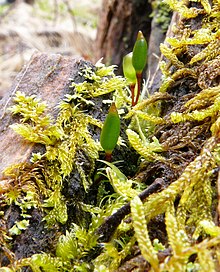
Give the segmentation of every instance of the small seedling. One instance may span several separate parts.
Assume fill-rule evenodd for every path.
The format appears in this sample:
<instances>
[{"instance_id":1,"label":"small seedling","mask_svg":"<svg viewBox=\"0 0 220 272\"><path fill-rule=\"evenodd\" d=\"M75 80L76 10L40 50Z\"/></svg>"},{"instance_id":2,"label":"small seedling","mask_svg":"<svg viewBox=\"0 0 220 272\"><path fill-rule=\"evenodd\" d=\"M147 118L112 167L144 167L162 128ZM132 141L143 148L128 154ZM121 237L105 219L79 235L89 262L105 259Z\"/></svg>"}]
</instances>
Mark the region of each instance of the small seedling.
<instances>
[{"instance_id":1,"label":"small seedling","mask_svg":"<svg viewBox=\"0 0 220 272\"><path fill-rule=\"evenodd\" d=\"M134 68L132 62L132 58L133 54L131 51L130 53L124 56L123 61L123 71L124 75L128 82L130 86L131 93L132 99L132 106L134 106L135 100L135 87L137 79L136 78L136 72Z\"/></svg>"},{"instance_id":2,"label":"small seedling","mask_svg":"<svg viewBox=\"0 0 220 272\"><path fill-rule=\"evenodd\" d=\"M117 143L120 132L120 120L116 106L114 102L113 101L110 107L107 115L101 132L100 141L102 147L105 151L105 157L106 161L111 161L112 153Z\"/></svg>"},{"instance_id":3,"label":"small seedling","mask_svg":"<svg viewBox=\"0 0 220 272\"><path fill-rule=\"evenodd\" d=\"M139 98L141 91L142 73L146 65L147 59L147 43L141 31L139 31L137 37L136 41L134 45L133 51L126 55L123 59L123 69L124 75L128 82L130 86L132 99L132 107L136 105L139 99ZM135 98L135 88L137 84L137 93Z\"/></svg>"},{"instance_id":4,"label":"small seedling","mask_svg":"<svg viewBox=\"0 0 220 272\"><path fill-rule=\"evenodd\" d=\"M136 41L134 45L132 59L132 63L134 68L136 72L137 84L137 93L136 98L134 102L134 105L136 105L138 101L140 94L141 90L142 74L143 71L146 65L147 59L147 43L141 31L139 31L137 37Z\"/></svg>"}]
</instances>

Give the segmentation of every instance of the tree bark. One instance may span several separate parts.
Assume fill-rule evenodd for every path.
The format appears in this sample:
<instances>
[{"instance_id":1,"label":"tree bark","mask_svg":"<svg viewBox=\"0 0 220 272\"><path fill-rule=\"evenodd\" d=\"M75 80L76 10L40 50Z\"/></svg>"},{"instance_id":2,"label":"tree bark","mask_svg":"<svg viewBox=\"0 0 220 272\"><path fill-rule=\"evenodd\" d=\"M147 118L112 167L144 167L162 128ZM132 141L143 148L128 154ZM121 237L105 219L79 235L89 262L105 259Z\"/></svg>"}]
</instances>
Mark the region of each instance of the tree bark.
<instances>
[{"instance_id":1,"label":"tree bark","mask_svg":"<svg viewBox=\"0 0 220 272\"><path fill-rule=\"evenodd\" d=\"M122 60L123 56L132 51L134 43L136 39L137 33L140 29L142 31L147 40L149 40L151 25L151 19L149 16L152 10L150 4L145 0L103 0L102 9L100 16L100 21L98 27L97 37L96 42L96 48L97 52L96 57L97 60L103 57L104 63L110 64L114 64L118 66L118 72L121 73L122 64Z\"/></svg>"}]
</instances>

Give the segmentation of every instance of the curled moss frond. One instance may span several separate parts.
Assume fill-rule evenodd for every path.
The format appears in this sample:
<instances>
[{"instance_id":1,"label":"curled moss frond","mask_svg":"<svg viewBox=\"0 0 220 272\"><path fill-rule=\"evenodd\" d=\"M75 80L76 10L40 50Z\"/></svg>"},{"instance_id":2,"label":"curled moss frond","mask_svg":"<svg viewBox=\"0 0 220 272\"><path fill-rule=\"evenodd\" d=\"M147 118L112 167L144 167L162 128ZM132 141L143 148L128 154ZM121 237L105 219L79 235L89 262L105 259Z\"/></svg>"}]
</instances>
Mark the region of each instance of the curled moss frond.
<instances>
[{"instance_id":1,"label":"curled moss frond","mask_svg":"<svg viewBox=\"0 0 220 272\"><path fill-rule=\"evenodd\" d=\"M161 156L156 153L157 152L162 152L163 150L163 149L156 137L153 138L153 142L145 141L141 140L138 134L130 129L127 129L126 132L130 143L135 150L148 161L155 161L153 160L165 161L164 157Z\"/></svg>"},{"instance_id":2,"label":"curled moss frond","mask_svg":"<svg viewBox=\"0 0 220 272\"><path fill-rule=\"evenodd\" d=\"M181 0L182 1L174 0L165 0L165 4L166 2L170 7L173 10L178 12L182 17L187 18L193 18L197 16L200 12L201 11L195 8L188 8L185 3L185 1Z\"/></svg>"},{"instance_id":3,"label":"curled moss frond","mask_svg":"<svg viewBox=\"0 0 220 272\"><path fill-rule=\"evenodd\" d=\"M176 66L176 67L180 69L184 67L184 64L180 61L178 59L176 55L171 48L170 48L164 44L161 44L160 46L160 50L163 55L168 59L170 60L172 64Z\"/></svg>"},{"instance_id":4,"label":"curled moss frond","mask_svg":"<svg viewBox=\"0 0 220 272\"><path fill-rule=\"evenodd\" d=\"M198 81L199 86L203 89L212 86L217 83L214 79L218 76L219 64L218 58L219 52L219 29L220 25L219 14L219 6L218 1L213 1L212 5L206 0L201 0L201 8L188 8L185 1L174 1L169 0L165 2L168 3L172 9L178 11L181 16L187 18L193 26L193 19L189 19L195 17L199 14L202 14L201 24L202 25L195 29L190 25L186 27L182 31L181 23L174 29L175 37L167 37L166 42L170 44L169 48L166 44L161 44L161 51L167 61L162 60L160 63L160 67L164 77L162 85L160 87L160 91L163 92L167 91L174 83L178 79L182 78L182 75L190 77ZM199 46L201 46L201 50L194 50ZM190 6L192 1L188 1L188 5ZM185 58L182 56L188 56Z\"/></svg>"},{"instance_id":5,"label":"curled moss frond","mask_svg":"<svg viewBox=\"0 0 220 272\"><path fill-rule=\"evenodd\" d=\"M77 240L75 236L72 232L67 231L65 235L61 235L59 238L59 240L56 247L56 256L61 258L63 261L67 261L71 259L77 258L80 252L80 248L78 246Z\"/></svg>"},{"instance_id":6,"label":"curled moss frond","mask_svg":"<svg viewBox=\"0 0 220 272\"><path fill-rule=\"evenodd\" d=\"M199 69L198 69L199 71L198 84L201 89L205 89L208 88L213 85L214 86L218 84L218 77L220 73L219 69L218 69L220 66L220 55L218 55L215 59L208 61L201 65Z\"/></svg>"},{"instance_id":7,"label":"curled moss frond","mask_svg":"<svg viewBox=\"0 0 220 272\"><path fill-rule=\"evenodd\" d=\"M153 271L160 271L159 268L159 263L156 250L154 248L149 237L145 215L144 206L138 196L136 196L131 202L131 212L133 220L133 226L135 231L135 235L137 239L139 247L144 258L151 264Z\"/></svg>"},{"instance_id":8,"label":"curled moss frond","mask_svg":"<svg viewBox=\"0 0 220 272\"><path fill-rule=\"evenodd\" d=\"M172 112L171 115L171 121L175 123L187 121L187 120L192 121L194 120L201 121L208 117L214 117L218 113L220 105L220 96L218 95L215 96L215 91L219 89L219 85L218 87L211 89L206 90L201 93L196 97L198 98L196 102L194 97L193 100L186 103L186 106L190 106L191 109L195 109L196 110L194 110L190 112L187 111L182 113ZM207 96L209 97L214 96L213 103L209 106L205 108L200 110L194 108L198 107L205 104L205 103L209 103L212 102L207 100ZM203 101L203 97L204 95L204 99Z\"/></svg>"},{"instance_id":9,"label":"curled moss frond","mask_svg":"<svg viewBox=\"0 0 220 272\"><path fill-rule=\"evenodd\" d=\"M92 182L90 176L95 166L95 161L99 155L98 153L101 148L98 142L93 139L89 131L89 125L102 126L101 122L81 112L72 102L72 97L70 96L64 98L59 107L59 112L56 123L47 112L47 108L46 104L38 99L34 96L29 97L22 93L18 92L15 98L16 103L10 110L15 114L21 115L21 123L11 125L14 130L26 139L34 143L40 143L45 145L46 152L42 154L33 154L33 162L42 164L40 168L36 168L34 182L31 175L27 175L33 181L29 182L16 172L16 175L22 180L27 182L29 190L32 183L39 187L45 198L43 206L48 212L45 218L50 225L54 224L57 221L63 224L67 221L67 210L66 203L61 194L62 186L62 180L71 173L73 169L77 168L86 191ZM90 172L86 172L81 163L79 153L83 156L87 156L91 163ZM41 177L37 171L41 171ZM7 175L12 175L8 171Z\"/></svg>"},{"instance_id":10,"label":"curled moss frond","mask_svg":"<svg viewBox=\"0 0 220 272\"><path fill-rule=\"evenodd\" d=\"M135 114L140 118L146 121L150 122L154 124L160 124L164 123L164 122L163 118L155 116L154 116L151 114L149 114L145 112L139 111L135 111Z\"/></svg>"},{"instance_id":11,"label":"curled moss frond","mask_svg":"<svg viewBox=\"0 0 220 272\"><path fill-rule=\"evenodd\" d=\"M167 91L178 79L182 79L184 77L188 76L194 78L196 77L196 74L194 70L190 68L183 68L176 71L176 72L171 75L165 77L162 84L161 85L159 90L163 93Z\"/></svg>"},{"instance_id":12,"label":"curled moss frond","mask_svg":"<svg viewBox=\"0 0 220 272\"><path fill-rule=\"evenodd\" d=\"M45 220L51 225L55 224L56 222L57 221L61 223L61 224L65 224L68 218L67 211L67 207L64 199L61 194L60 189L58 186L57 189L55 191L51 192L51 196L47 199L44 202L43 208L51 208L53 209L48 209L47 215L45 216Z\"/></svg>"},{"instance_id":13,"label":"curled moss frond","mask_svg":"<svg viewBox=\"0 0 220 272\"><path fill-rule=\"evenodd\" d=\"M185 45L205 44L207 44L215 40L217 35L217 33L212 33L211 29L204 29L203 28L193 31L193 37L191 38L187 37L182 37L181 40L177 39L178 38L169 37L165 40L173 47L178 48L180 47L180 48ZM163 51L162 52L163 54Z\"/></svg>"},{"instance_id":14,"label":"curled moss frond","mask_svg":"<svg viewBox=\"0 0 220 272\"><path fill-rule=\"evenodd\" d=\"M172 243L173 254L169 260L165 265L161 266L168 271L173 269L176 271L186 271L186 268L189 267L188 258L193 254L198 254L194 264L195 268L196 267L201 271L215 271L215 261L213 257L215 253L214 250L210 250L210 246L214 243L220 243L216 239L212 239L208 241L204 241L195 245L191 246L189 238L184 229L179 229L178 224L177 225L178 220L175 216L174 212L174 208L172 206L172 214L168 208L166 215L166 225L170 243Z\"/></svg>"},{"instance_id":15,"label":"curled moss frond","mask_svg":"<svg viewBox=\"0 0 220 272\"><path fill-rule=\"evenodd\" d=\"M98 151L101 149L99 144L92 138L88 129L89 124L95 125L101 128L102 124L97 120L96 120L90 116L88 116L82 112L75 106L71 104L69 100L61 102L60 107L61 110L58 116L57 121L57 126L63 129L64 133L63 140L59 142L52 146L48 146L45 156L46 156L48 160L53 161L57 160L60 164L61 169L61 173L65 176L69 175L72 171L74 164L78 170L79 170L85 189L87 189L89 185L89 177L80 166L77 160L77 155L79 150L83 150L90 157L94 168L94 163L98 156ZM93 169L90 170L93 171Z\"/></svg>"},{"instance_id":16,"label":"curled moss frond","mask_svg":"<svg viewBox=\"0 0 220 272\"><path fill-rule=\"evenodd\" d=\"M193 194L193 189L195 184L201 180L203 180L203 177L208 175L208 173L214 169L216 165L214 158L210 152L216 147L216 139L213 137L211 137L204 146L201 152L201 156L196 157L196 159L187 166L184 171L178 179L171 184L164 190L154 195L150 196L145 204L145 210L149 220L157 215L165 212L170 202L173 203L177 195L183 195L180 201L187 204L187 194L189 191ZM184 223L186 219L186 209L179 209L179 214L178 223L183 222L182 225L186 225ZM208 199L209 197L209 191L204 191L205 195L208 192ZM203 207L201 205L201 212L203 211ZM198 212L197 208L195 212ZM194 219L198 218L198 216Z\"/></svg>"},{"instance_id":17,"label":"curled moss frond","mask_svg":"<svg viewBox=\"0 0 220 272\"><path fill-rule=\"evenodd\" d=\"M215 260L213 256L213 254L212 252L208 250L204 250L203 252L201 251L198 252L198 261L200 265L200 266L202 269L202 271L207 272L214 272L216 271L216 267Z\"/></svg>"},{"instance_id":18,"label":"curled moss frond","mask_svg":"<svg viewBox=\"0 0 220 272\"><path fill-rule=\"evenodd\" d=\"M182 148L186 146L191 144L191 142L193 146L193 140L195 140L202 132L206 131L209 124L204 124L192 127L188 132L190 125L186 123L184 124L180 124L181 129L182 127L181 131L176 131L162 143L164 150L177 150Z\"/></svg>"},{"instance_id":19,"label":"curled moss frond","mask_svg":"<svg viewBox=\"0 0 220 272\"><path fill-rule=\"evenodd\" d=\"M169 271L171 268L175 271L182 271L182 272L186 271L186 265L188 261L188 255L183 253L190 245L189 239L184 229L179 228L177 219L175 215L175 210L173 204L170 204L168 207L165 215L167 233L169 239L169 243L172 249L173 253L168 263L166 264L165 265L165 269Z\"/></svg>"},{"instance_id":20,"label":"curled moss frond","mask_svg":"<svg viewBox=\"0 0 220 272\"><path fill-rule=\"evenodd\" d=\"M34 95L30 96L27 96L23 93L19 91L15 93L17 94L14 98L14 102L17 103L8 109L14 114L18 114L22 116L24 118L20 119L24 122L30 120L35 123L43 122L40 124L42 125L47 125L50 123L50 119L48 115L44 116L43 115L45 112L47 105L39 99ZM41 116L41 119L39 120L38 116Z\"/></svg>"},{"instance_id":21,"label":"curled moss frond","mask_svg":"<svg viewBox=\"0 0 220 272\"><path fill-rule=\"evenodd\" d=\"M12 129L26 139L30 141L35 143L39 143L47 145L53 145L57 139L62 138L63 134L62 129L54 125L51 117L46 112L46 108L47 108L46 104L38 99L34 95L29 97L22 93L17 91L15 101L16 104L9 109L13 114L18 114L22 117L20 124L15 124L11 125Z\"/></svg>"},{"instance_id":22,"label":"curled moss frond","mask_svg":"<svg viewBox=\"0 0 220 272\"><path fill-rule=\"evenodd\" d=\"M215 225L213 221L205 219L200 221L200 226L202 227L206 234L210 235L212 237L216 237L220 235L220 227Z\"/></svg>"},{"instance_id":23,"label":"curled moss frond","mask_svg":"<svg viewBox=\"0 0 220 272\"><path fill-rule=\"evenodd\" d=\"M200 92L188 101L186 102L184 106L187 111L189 111L197 109L204 108L211 105L219 95L220 87L218 86L217 85L216 87L205 89Z\"/></svg>"},{"instance_id":24,"label":"curled moss frond","mask_svg":"<svg viewBox=\"0 0 220 272\"><path fill-rule=\"evenodd\" d=\"M210 60L215 58L219 53L219 48L220 44L219 37L218 40L213 41L208 44L207 47L200 52L191 59L190 64L194 64L194 63L199 61L203 59Z\"/></svg>"},{"instance_id":25,"label":"curled moss frond","mask_svg":"<svg viewBox=\"0 0 220 272\"><path fill-rule=\"evenodd\" d=\"M29 264L33 272L38 272L42 269L41 268L45 270L46 271L59 271L59 270L62 266L62 262L59 258L50 256L49 254L44 253L42 254L36 254L32 255L29 261L30 262Z\"/></svg>"},{"instance_id":26,"label":"curled moss frond","mask_svg":"<svg viewBox=\"0 0 220 272\"><path fill-rule=\"evenodd\" d=\"M204 9L208 15L211 11L211 6L208 0L200 0L201 4L203 5Z\"/></svg>"},{"instance_id":27,"label":"curled moss frond","mask_svg":"<svg viewBox=\"0 0 220 272\"><path fill-rule=\"evenodd\" d=\"M138 194L138 191L134 189L132 189L133 182L125 177L127 179L121 178L120 179L121 175L117 175L115 171L114 171L109 167L107 167L106 170L107 175L109 180L115 191L117 193L121 196L126 197L124 198L130 199ZM118 168L118 171L120 172Z\"/></svg>"},{"instance_id":28,"label":"curled moss frond","mask_svg":"<svg viewBox=\"0 0 220 272\"><path fill-rule=\"evenodd\" d=\"M129 118L136 114L137 113L145 113L145 112L148 108L150 106L157 103L159 101L167 100L171 99L171 96L167 93L165 93L157 92L150 96L146 99L137 104L131 109L130 109L128 113L125 117L125 118ZM154 118L159 118L155 120L163 119L159 117L155 117L153 114L153 112L152 111L149 115L149 117L152 117L153 121L151 122L154 122Z\"/></svg>"},{"instance_id":29,"label":"curled moss frond","mask_svg":"<svg viewBox=\"0 0 220 272\"><path fill-rule=\"evenodd\" d=\"M72 82L71 87L73 87L76 94L80 94L84 96L82 97L88 98L100 96L109 93L116 91L116 93L123 94L123 90L127 88L127 83L125 79L119 76L115 76L114 72L115 66L111 66L107 67L103 64L99 64L94 68L90 67L86 67L86 68L82 70L82 74L85 78L86 80L82 83L73 83Z\"/></svg>"}]
</instances>

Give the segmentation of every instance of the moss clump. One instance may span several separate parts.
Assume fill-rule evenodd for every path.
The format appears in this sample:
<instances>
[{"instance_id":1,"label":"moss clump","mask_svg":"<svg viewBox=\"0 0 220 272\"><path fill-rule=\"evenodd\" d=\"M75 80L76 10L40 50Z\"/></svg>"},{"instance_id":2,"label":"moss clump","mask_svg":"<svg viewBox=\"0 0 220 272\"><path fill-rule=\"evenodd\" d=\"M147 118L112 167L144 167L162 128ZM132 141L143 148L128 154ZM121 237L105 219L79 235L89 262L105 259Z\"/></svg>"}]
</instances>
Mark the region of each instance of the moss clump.
<instances>
[{"instance_id":1,"label":"moss clump","mask_svg":"<svg viewBox=\"0 0 220 272\"><path fill-rule=\"evenodd\" d=\"M190 1L187 7L184 1L166 0L169 6L180 14L181 19L175 30L175 37L167 39L170 45L160 45L166 61L160 62L164 78L159 92L154 94L131 108L131 100L124 79L114 76L112 68L106 68L102 65L94 69L88 68L81 72L85 75L85 81L79 84L71 83L76 93L67 95L60 104L58 118L54 120L46 114L46 106L34 97L26 97L22 94L17 94L17 106L11 108L13 112L22 116L21 124L12 126L25 138L44 145L45 151L40 154L33 154L32 162L11 168L8 174L16 186L4 194L2 205L11 205L5 201L8 193L11 197L11 201L23 211L23 220L28 220L28 189L39 197L30 203L30 207L44 210L48 224L58 222L66 226L59 229L53 250L18 260L13 259L8 267L9 271L17 271L25 266L30 266L33 272L44 271L129 271L136 269L143 271L215 271L219 264L220 229L216 223L216 209L219 217L219 208L217 208L218 186L220 120L219 113L219 88L217 72L218 56L217 47L218 41L219 7L217 1ZM83 106L87 109L92 106L96 97L113 91L113 96L122 118L125 117L127 124L126 130L127 138L123 136L128 148L133 147L140 156L139 171L135 177L130 177L119 168L128 161L122 162L118 165L106 163L107 167L98 171L106 174L98 183L95 174L98 170L96 164L101 150L99 142L94 139L91 133L91 127L99 129L103 124L83 111ZM63 183L77 172L83 189L88 198L77 198L75 202L66 199L63 193ZM68 207L71 203L82 216L77 224L69 216ZM163 186L159 191L153 190L144 198L143 193L160 181ZM89 169L84 168L78 154L82 154L89 160ZM2 231L3 250L8 249L7 232ZM213 76L206 73L213 70ZM198 27L192 27L196 21ZM102 237L107 233L109 237Z\"/></svg>"},{"instance_id":2,"label":"moss clump","mask_svg":"<svg viewBox=\"0 0 220 272\"><path fill-rule=\"evenodd\" d=\"M152 7L153 11L151 15L150 16L154 18L156 24L160 25L162 32L166 33L167 30L171 19L171 10L168 4L163 1L159 1L157 0L152 2Z\"/></svg>"},{"instance_id":3,"label":"moss clump","mask_svg":"<svg viewBox=\"0 0 220 272\"><path fill-rule=\"evenodd\" d=\"M196 81L197 79L198 84L201 89L207 88L218 84L218 73L219 53L219 5L218 1L212 1L212 5L207 1L198 1L202 3L189 2L189 8L185 5L184 1L177 1L167 0L166 3L170 5L170 7L178 12L182 18L179 24L173 29L175 36L166 38L166 42L170 45L161 44L161 52L166 57L166 61L161 61L160 66L164 76L163 82L160 88L160 92L164 92L169 88L171 88L176 81L180 80L184 77L188 77L192 78ZM199 23L195 24L196 20L195 17L200 15Z\"/></svg>"}]
</instances>

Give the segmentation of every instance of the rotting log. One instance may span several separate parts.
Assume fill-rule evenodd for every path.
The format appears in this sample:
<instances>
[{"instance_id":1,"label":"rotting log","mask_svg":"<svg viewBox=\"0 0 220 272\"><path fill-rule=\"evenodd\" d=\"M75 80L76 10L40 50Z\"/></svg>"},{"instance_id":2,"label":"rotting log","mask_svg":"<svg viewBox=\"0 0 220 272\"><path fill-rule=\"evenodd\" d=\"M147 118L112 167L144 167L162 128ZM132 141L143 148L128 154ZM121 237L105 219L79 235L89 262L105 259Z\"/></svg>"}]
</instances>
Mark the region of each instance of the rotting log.
<instances>
[{"instance_id":1,"label":"rotting log","mask_svg":"<svg viewBox=\"0 0 220 272\"><path fill-rule=\"evenodd\" d=\"M27 141L19 135L14 132L10 127L11 124L16 122L16 116L12 116L8 109L13 103L14 94L18 91L23 92L27 95L36 95L36 97L41 99L47 103L49 107L49 112L55 119L57 114L57 105L67 92L69 90L70 78L78 83L83 81L83 77L79 75L80 69L88 63L81 59L76 59L55 54L35 53L27 64L18 75L9 91L0 101L0 120L1 118L0 127L0 179L4 178L3 171L11 165L27 161L29 158L34 148L34 144Z\"/></svg>"}]
</instances>

